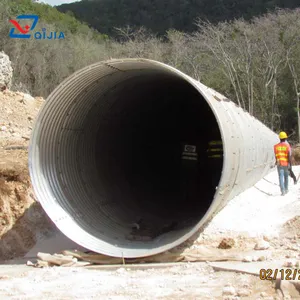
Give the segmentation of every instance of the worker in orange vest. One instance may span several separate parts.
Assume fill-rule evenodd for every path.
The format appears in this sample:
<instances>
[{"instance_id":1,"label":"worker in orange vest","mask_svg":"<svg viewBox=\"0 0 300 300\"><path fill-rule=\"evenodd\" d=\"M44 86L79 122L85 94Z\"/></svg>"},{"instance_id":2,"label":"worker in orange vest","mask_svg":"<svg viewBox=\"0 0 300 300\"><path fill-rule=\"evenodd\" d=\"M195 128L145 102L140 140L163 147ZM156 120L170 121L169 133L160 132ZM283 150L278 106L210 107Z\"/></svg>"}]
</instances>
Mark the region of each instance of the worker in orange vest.
<instances>
[{"instance_id":1,"label":"worker in orange vest","mask_svg":"<svg viewBox=\"0 0 300 300\"><path fill-rule=\"evenodd\" d=\"M291 166L291 148L289 144L286 140L287 140L287 134L284 132L280 132L279 135L280 143L274 145L274 151L276 162L279 178L279 182L282 195L283 197L288 191L289 169Z\"/></svg>"}]
</instances>

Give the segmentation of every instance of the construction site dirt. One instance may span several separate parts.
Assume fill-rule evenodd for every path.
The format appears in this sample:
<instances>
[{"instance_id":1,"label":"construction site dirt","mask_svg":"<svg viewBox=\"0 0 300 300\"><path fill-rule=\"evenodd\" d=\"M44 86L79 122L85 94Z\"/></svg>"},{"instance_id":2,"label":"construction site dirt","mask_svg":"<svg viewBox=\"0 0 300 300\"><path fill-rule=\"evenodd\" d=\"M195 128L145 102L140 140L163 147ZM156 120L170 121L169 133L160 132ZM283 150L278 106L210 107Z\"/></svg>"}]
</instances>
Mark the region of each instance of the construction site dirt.
<instances>
[{"instance_id":1,"label":"construction site dirt","mask_svg":"<svg viewBox=\"0 0 300 300\"><path fill-rule=\"evenodd\" d=\"M58 231L35 198L31 185L28 170L28 145L33 123L43 100L26 94L6 90L0 93L0 261L0 299L170 299L300 299L297 282L284 280L261 280L259 274L261 269L299 268L300 254L300 203L298 186L290 178L290 193L281 198L276 169L255 185L232 200L212 221L207 227L190 240L171 250L155 257L137 261L117 260L92 253L85 253L86 249L75 244ZM293 152L295 165L299 163L299 149L294 147ZM294 173L298 176L300 167L293 166ZM70 262L69 265L61 263L63 257Z\"/></svg>"}]
</instances>

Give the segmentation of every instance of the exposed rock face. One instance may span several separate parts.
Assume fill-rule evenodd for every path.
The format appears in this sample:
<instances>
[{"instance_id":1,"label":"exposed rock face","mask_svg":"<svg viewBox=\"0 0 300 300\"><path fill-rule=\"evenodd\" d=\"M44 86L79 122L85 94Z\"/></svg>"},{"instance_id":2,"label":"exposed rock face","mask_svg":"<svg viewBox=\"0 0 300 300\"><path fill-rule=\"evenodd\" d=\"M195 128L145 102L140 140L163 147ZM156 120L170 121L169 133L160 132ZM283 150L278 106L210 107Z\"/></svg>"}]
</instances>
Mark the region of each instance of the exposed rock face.
<instances>
[{"instance_id":1,"label":"exposed rock face","mask_svg":"<svg viewBox=\"0 0 300 300\"><path fill-rule=\"evenodd\" d=\"M12 81L13 71L9 57L2 51L0 53L0 90L10 89Z\"/></svg>"},{"instance_id":2,"label":"exposed rock face","mask_svg":"<svg viewBox=\"0 0 300 300\"><path fill-rule=\"evenodd\" d=\"M37 242L42 237L51 235L53 231L53 227L51 222L42 208L36 201L31 185L28 168L28 153L29 139L32 131L33 123L44 101L43 98L37 97L33 98L31 95L12 91L11 92L5 84L5 90L0 92L0 260L4 260L21 257L29 251Z\"/></svg>"}]
</instances>

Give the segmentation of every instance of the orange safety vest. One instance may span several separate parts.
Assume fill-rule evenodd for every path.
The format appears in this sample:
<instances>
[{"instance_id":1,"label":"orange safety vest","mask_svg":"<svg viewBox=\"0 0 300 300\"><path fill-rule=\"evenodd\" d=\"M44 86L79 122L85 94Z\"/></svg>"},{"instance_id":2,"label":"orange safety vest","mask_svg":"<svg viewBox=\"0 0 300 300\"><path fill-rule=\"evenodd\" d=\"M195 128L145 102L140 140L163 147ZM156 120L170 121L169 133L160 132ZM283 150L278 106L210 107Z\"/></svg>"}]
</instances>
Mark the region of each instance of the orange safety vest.
<instances>
[{"instance_id":1,"label":"orange safety vest","mask_svg":"<svg viewBox=\"0 0 300 300\"><path fill-rule=\"evenodd\" d=\"M286 143L279 143L274 146L274 151L276 158L279 163L279 165L284 166L288 166L288 158L290 150L290 145Z\"/></svg>"}]
</instances>

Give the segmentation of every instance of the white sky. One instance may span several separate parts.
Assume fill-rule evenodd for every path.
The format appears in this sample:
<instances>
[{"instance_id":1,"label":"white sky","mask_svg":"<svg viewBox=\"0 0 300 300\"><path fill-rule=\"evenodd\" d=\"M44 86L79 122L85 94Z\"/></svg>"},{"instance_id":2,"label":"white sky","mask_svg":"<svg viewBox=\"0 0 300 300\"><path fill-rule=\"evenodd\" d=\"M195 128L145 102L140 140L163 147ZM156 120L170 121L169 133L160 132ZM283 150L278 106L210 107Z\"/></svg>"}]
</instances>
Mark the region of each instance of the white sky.
<instances>
[{"instance_id":1,"label":"white sky","mask_svg":"<svg viewBox=\"0 0 300 300\"><path fill-rule=\"evenodd\" d=\"M76 2L81 0L40 0L40 2L43 2L53 6L56 5L60 5L62 4Z\"/></svg>"}]
</instances>

